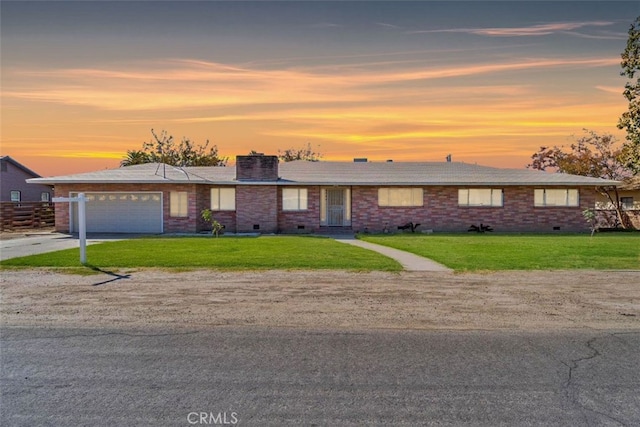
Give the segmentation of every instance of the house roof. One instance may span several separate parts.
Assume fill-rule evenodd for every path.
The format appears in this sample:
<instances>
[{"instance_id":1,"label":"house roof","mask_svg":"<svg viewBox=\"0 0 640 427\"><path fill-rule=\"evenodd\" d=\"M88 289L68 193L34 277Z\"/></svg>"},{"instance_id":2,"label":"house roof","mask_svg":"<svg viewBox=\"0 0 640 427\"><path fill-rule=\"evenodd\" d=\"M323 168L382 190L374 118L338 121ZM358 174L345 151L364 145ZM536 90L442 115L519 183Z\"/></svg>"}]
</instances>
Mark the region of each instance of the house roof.
<instances>
[{"instance_id":1,"label":"house roof","mask_svg":"<svg viewBox=\"0 0 640 427\"><path fill-rule=\"evenodd\" d=\"M489 185L506 186L525 185L602 186L619 184L619 182L595 178L525 169L505 169L455 162L337 162L321 161L317 162L295 161L279 164L279 174L278 185L456 185ZM73 183L192 183L196 184L273 185L273 182L237 181L235 167L189 167L179 168L162 164L152 163L72 175L44 178L28 179L30 183L52 184Z\"/></svg>"},{"instance_id":2,"label":"house roof","mask_svg":"<svg viewBox=\"0 0 640 427\"><path fill-rule=\"evenodd\" d=\"M640 176L635 176L624 179L622 184L618 186L618 189L626 191L629 191L640 190Z\"/></svg>"},{"instance_id":3,"label":"house roof","mask_svg":"<svg viewBox=\"0 0 640 427\"><path fill-rule=\"evenodd\" d=\"M33 176L34 178L38 178L41 176L40 175L30 169L9 156L0 156L0 161L5 162L11 163L12 164L16 167L22 170L29 175Z\"/></svg>"}]
</instances>

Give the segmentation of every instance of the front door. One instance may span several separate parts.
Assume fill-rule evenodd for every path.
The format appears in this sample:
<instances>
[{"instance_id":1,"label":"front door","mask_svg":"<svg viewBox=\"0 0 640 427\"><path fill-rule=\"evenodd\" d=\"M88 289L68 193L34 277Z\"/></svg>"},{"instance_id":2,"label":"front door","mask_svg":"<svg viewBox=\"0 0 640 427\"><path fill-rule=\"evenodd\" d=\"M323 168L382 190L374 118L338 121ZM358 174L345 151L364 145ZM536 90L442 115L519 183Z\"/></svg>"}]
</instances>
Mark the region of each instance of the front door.
<instances>
[{"instance_id":1,"label":"front door","mask_svg":"<svg viewBox=\"0 0 640 427\"><path fill-rule=\"evenodd\" d=\"M345 191L341 188L332 188L326 190L327 205L327 226L343 226L345 217Z\"/></svg>"}]
</instances>

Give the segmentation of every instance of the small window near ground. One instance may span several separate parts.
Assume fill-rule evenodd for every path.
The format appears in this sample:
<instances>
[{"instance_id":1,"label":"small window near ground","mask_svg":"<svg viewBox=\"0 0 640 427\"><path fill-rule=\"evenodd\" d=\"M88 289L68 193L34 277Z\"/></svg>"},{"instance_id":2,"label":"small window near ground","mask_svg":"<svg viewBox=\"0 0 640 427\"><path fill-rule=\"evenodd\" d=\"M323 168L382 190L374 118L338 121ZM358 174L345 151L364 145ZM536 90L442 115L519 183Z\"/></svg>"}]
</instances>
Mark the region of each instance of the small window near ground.
<instances>
[{"instance_id":1,"label":"small window near ground","mask_svg":"<svg viewBox=\"0 0 640 427\"><path fill-rule=\"evenodd\" d=\"M575 207L579 206L579 194L577 189L534 189L534 205L537 207Z\"/></svg>"},{"instance_id":2,"label":"small window near ground","mask_svg":"<svg viewBox=\"0 0 640 427\"><path fill-rule=\"evenodd\" d=\"M42 192L41 195L41 201L44 202L49 202L50 200L50 193L48 192Z\"/></svg>"},{"instance_id":3,"label":"small window near ground","mask_svg":"<svg viewBox=\"0 0 640 427\"><path fill-rule=\"evenodd\" d=\"M503 189L458 189L458 202L460 206L483 207L503 207Z\"/></svg>"},{"instance_id":4,"label":"small window near ground","mask_svg":"<svg viewBox=\"0 0 640 427\"><path fill-rule=\"evenodd\" d=\"M293 211L308 210L308 194L306 188L285 188L282 190L283 202L283 211Z\"/></svg>"},{"instance_id":5,"label":"small window near ground","mask_svg":"<svg viewBox=\"0 0 640 427\"><path fill-rule=\"evenodd\" d=\"M378 204L382 207L419 207L424 205L423 192L423 188L378 188Z\"/></svg>"},{"instance_id":6,"label":"small window near ground","mask_svg":"<svg viewBox=\"0 0 640 427\"><path fill-rule=\"evenodd\" d=\"M170 217L188 217L188 192L176 192L170 192Z\"/></svg>"},{"instance_id":7,"label":"small window near ground","mask_svg":"<svg viewBox=\"0 0 640 427\"><path fill-rule=\"evenodd\" d=\"M219 187L221 188L211 188L211 211L235 211L236 207L235 192L235 188L231 187L232 188Z\"/></svg>"},{"instance_id":8,"label":"small window near ground","mask_svg":"<svg viewBox=\"0 0 640 427\"><path fill-rule=\"evenodd\" d=\"M14 202L20 202L21 200L21 192L15 190L10 192L11 201Z\"/></svg>"}]
</instances>

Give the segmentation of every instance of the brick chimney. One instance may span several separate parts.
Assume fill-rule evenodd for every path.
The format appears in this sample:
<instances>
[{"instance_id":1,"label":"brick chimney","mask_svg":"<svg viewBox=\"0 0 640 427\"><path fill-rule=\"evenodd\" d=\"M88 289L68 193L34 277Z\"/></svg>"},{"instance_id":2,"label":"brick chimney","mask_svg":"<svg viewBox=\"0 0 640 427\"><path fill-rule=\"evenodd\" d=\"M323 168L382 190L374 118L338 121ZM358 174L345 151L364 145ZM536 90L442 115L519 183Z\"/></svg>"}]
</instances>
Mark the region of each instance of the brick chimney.
<instances>
[{"instance_id":1,"label":"brick chimney","mask_svg":"<svg viewBox=\"0 0 640 427\"><path fill-rule=\"evenodd\" d=\"M278 178L278 157L271 155L266 156L261 154L257 154L255 155L240 155L236 156L236 179L239 181L276 181Z\"/></svg>"}]
</instances>

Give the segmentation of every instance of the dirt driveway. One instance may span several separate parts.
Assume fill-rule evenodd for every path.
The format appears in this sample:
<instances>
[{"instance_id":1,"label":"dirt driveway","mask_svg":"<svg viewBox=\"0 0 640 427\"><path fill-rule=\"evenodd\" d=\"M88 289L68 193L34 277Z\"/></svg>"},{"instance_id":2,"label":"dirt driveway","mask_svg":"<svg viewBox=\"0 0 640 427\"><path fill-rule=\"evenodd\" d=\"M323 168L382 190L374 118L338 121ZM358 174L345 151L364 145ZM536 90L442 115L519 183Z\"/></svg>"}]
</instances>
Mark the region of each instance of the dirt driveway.
<instances>
[{"instance_id":1,"label":"dirt driveway","mask_svg":"<svg viewBox=\"0 0 640 427\"><path fill-rule=\"evenodd\" d=\"M284 326L288 327L361 329L374 328L449 330L498 329L542 330L574 328L615 329L640 329L640 272L561 271L509 272L486 274L458 274L431 272L373 273L355 273L336 271L289 271L233 272L199 271L174 273L158 270L121 271L120 277L106 274L82 276L32 270L6 270L1 272L2 299L0 306L3 325L71 326L132 328L141 327L178 328L197 328L225 325Z\"/></svg>"}]
</instances>

